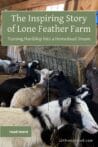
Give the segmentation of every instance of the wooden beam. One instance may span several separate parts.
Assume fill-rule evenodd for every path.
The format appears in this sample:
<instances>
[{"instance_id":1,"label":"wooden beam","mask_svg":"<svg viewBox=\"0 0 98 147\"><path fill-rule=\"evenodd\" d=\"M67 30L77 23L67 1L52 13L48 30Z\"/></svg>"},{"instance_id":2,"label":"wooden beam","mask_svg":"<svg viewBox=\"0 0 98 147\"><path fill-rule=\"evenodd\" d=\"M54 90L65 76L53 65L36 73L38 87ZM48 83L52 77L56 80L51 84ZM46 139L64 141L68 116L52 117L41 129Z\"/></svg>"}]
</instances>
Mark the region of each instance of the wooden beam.
<instances>
[{"instance_id":1,"label":"wooden beam","mask_svg":"<svg viewBox=\"0 0 98 147\"><path fill-rule=\"evenodd\" d=\"M22 10L24 7L26 10L26 6L28 6L29 1L22 1L24 2L20 2L15 4L9 5L5 7L4 6L1 10L7 9L8 10Z\"/></svg>"},{"instance_id":2,"label":"wooden beam","mask_svg":"<svg viewBox=\"0 0 98 147\"><path fill-rule=\"evenodd\" d=\"M1 9L15 10L23 10L34 9L38 7L42 7L40 6L44 7L42 6L54 5L58 4L63 3L66 1L64 0L29 0L25 1L14 4L8 6Z\"/></svg>"}]
</instances>

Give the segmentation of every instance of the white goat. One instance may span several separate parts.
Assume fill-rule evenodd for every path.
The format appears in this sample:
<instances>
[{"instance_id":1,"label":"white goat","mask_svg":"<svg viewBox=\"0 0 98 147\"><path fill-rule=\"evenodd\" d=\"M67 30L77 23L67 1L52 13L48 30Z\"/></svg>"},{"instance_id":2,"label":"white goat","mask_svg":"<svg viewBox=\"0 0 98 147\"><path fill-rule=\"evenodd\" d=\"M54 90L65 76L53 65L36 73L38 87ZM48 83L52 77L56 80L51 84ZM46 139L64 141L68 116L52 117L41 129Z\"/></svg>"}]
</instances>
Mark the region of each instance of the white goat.
<instances>
[{"instance_id":1,"label":"white goat","mask_svg":"<svg viewBox=\"0 0 98 147\"><path fill-rule=\"evenodd\" d=\"M85 102L82 100L78 98L75 98L74 101L75 106L71 103L73 103L73 99L72 98L68 98L62 101L62 107L57 100L43 105L38 107L25 107L24 109L16 108L0 108L0 126L30 126L31 128L31 137L0 137L0 146L3 147L46 147L46 144L50 146L51 142L49 142L51 137L51 129L54 127L58 127L64 124L67 124L66 118L66 114L67 112L67 117L70 116L69 112L70 114L69 108L73 109L73 113L75 110L75 114L73 115L76 115L76 113L80 114L81 119L83 127L83 129L87 131L92 134L97 132L98 130L98 126L94 120ZM76 117L77 116L73 116L71 119L75 125L76 124L78 123L74 121L74 117ZM50 137L49 135L50 133Z\"/></svg>"},{"instance_id":2,"label":"white goat","mask_svg":"<svg viewBox=\"0 0 98 147\"><path fill-rule=\"evenodd\" d=\"M2 66L5 72L8 72L8 68L11 63L11 61L9 60L4 60L0 59L0 66Z\"/></svg>"},{"instance_id":3,"label":"white goat","mask_svg":"<svg viewBox=\"0 0 98 147\"><path fill-rule=\"evenodd\" d=\"M39 71L41 75L41 78L39 83L32 87L26 88L22 88L15 93L12 99L10 107L14 107L21 108L25 106L28 106L33 105L31 106L36 106L40 105L43 99L45 98L47 90L46 91L47 86L47 82L50 74L52 74L53 71L49 71L48 69L41 69L43 70Z\"/></svg>"}]
</instances>

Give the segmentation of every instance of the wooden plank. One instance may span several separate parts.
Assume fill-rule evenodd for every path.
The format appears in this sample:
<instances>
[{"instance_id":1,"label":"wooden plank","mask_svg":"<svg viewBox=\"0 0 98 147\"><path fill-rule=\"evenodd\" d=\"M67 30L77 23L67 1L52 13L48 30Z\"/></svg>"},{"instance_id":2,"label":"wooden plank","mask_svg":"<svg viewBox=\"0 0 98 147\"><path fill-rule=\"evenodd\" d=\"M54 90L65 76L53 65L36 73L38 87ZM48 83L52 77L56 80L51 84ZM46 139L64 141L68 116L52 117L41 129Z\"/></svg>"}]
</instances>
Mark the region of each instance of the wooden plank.
<instances>
[{"instance_id":1,"label":"wooden plank","mask_svg":"<svg viewBox=\"0 0 98 147\"><path fill-rule=\"evenodd\" d=\"M65 3L65 10L98 10L98 0L66 0Z\"/></svg>"},{"instance_id":2,"label":"wooden plank","mask_svg":"<svg viewBox=\"0 0 98 147\"><path fill-rule=\"evenodd\" d=\"M97 69L98 67L98 45L97 43L96 50L96 60L95 61Z\"/></svg>"},{"instance_id":3,"label":"wooden plank","mask_svg":"<svg viewBox=\"0 0 98 147\"><path fill-rule=\"evenodd\" d=\"M24 0L0 0L0 8L6 7L6 6L14 4L19 2L26 1Z\"/></svg>"},{"instance_id":4,"label":"wooden plank","mask_svg":"<svg viewBox=\"0 0 98 147\"><path fill-rule=\"evenodd\" d=\"M26 76L23 74L17 74L11 75L3 73L0 73L0 84L6 80L14 78L22 78Z\"/></svg>"},{"instance_id":5,"label":"wooden plank","mask_svg":"<svg viewBox=\"0 0 98 147\"><path fill-rule=\"evenodd\" d=\"M1 8L1 10L0 11L4 9L11 10L21 10L26 9L27 6L28 8L28 2L30 1L23 1L25 2L21 2L14 4Z\"/></svg>"},{"instance_id":6,"label":"wooden plank","mask_svg":"<svg viewBox=\"0 0 98 147\"><path fill-rule=\"evenodd\" d=\"M45 6L52 5L60 4L65 2L65 0L57 0L59 1L55 0L29 0L25 1L11 5L10 5L7 7L1 9L15 10L24 10L33 9L37 7Z\"/></svg>"},{"instance_id":7,"label":"wooden plank","mask_svg":"<svg viewBox=\"0 0 98 147\"><path fill-rule=\"evenodd\" d=\"M90 49L89 50L83 58L81 58L81 61L84 65L84 67L88 67L87 66L91 61L91 59L92 61L95 56L96 49L97 48L93 47Z\"/></svg>"},{"instance_id":8,"label":"wooden plank","mask_svg":"<svg viewBox=\"0 0 98 147\"><path fill-rule=\"evenodd\" d=\"M7 48L3 46L0 46L0 58L5 59L7 56Z\"/></svg>"}]
</instances>

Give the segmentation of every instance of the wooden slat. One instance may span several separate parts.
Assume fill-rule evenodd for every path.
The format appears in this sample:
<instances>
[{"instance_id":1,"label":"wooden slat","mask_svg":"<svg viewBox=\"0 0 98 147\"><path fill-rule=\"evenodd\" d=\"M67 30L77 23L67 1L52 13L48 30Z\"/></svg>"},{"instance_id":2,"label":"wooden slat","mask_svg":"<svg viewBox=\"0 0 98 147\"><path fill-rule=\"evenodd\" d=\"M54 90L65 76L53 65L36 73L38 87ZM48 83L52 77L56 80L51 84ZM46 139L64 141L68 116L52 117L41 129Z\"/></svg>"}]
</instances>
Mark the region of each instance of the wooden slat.
<instances>
[{"instance_id":1,"label":"wooden slat","mask_svg":"<svg viewBox=\"0 0 98 147\"><path fill-rule=\"evenodd\" d=\"M0 9L0 11L5 9L10 10L23 10L21 9L26 8L26 5L28 8L28 1L23 1L25 2L21 2L14 4L6 6Z\"/></svg>"},{"instance_id":2,"label":"wooden slat","mask_svg":"<svg viewBox=\"0 0 98 147\"><path fill-rule=\"evenodd\" d=\"M3 73L0 73L0 84L6 80L14 78L22 78L26 75L22 74L17 74L11 75Z\"/></svg>"},{"instance_id":3,"label":"wooden slat","mask_svg":"<svg viewBox=\"0 0 98 147\"><path fill-rule=\"evenodd\" d=\"M25 10L32 9L38 7L50 5L54 5L58 4L63 3L66 1L64 0L28 0L23 2L22 2L11 5L10 5L7 7L3 8L3 9L7 8L5 9L12 10Z\"/></svg>"},{"instance_id":4,"label":"wooden slat","mask_svg":"<svg viewBox=\"0 0 98 147\"><path fill-rule=\"evenodd\" d=\"M7 55L7 48L3 46L0 46L0 58L5 59L6 59Z\"/></svg>"},{"instance_id":5,"label":"wooden slat","mask_svg":"<svg viewBox=\"0 0 98 147\"><path fill-rule=\"evenodd\" d=\"M98 10L98 0L66 0L65 3L65 10Z\"/></svg>"},{"instance_id":6,"label":"wooden slat","mask_svg":"<svg viewBox=\"0 0 98 147\"><path fill-rule=\"evenodd\" d=\"M94 47L90 48L89 50L84 57L80 59L83 63L86 68L87 66L90 62L90 61L94 59L96 50L96 48Z\"/></svg>"},{"instance_id":7,"label":"wooden slat","mask_svg":"<svg viewBox=\"0 0 98 147\"><path fill-rule=\"evenodd\" d=\"M0 0L0 8L6 7L6 6L14 4L19 2L26 1L24 0Z\"/></svg>"},{"instance_id":8,"label":"wooden slat","mask_svg":"<svg viewBox=\"0 0 98 147\"><path fill-rule=\"evenodd\" d=\"M96 52L96 60L95 61L97 69L98 67L98 43L97 41Z\"/></svg>"}]
</instances>

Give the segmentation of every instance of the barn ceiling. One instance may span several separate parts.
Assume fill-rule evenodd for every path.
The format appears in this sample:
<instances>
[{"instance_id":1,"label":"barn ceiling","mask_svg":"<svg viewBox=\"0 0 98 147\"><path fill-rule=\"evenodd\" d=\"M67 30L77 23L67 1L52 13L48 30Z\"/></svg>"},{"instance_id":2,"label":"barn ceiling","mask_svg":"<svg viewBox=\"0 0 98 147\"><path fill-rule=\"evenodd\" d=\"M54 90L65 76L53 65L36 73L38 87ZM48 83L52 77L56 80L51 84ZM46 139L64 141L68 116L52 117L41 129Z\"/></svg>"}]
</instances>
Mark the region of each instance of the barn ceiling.
<instances>
[{"instance_id":1,"label":"barn ceiling","mask_svg":"<svg viewBox=\"0 0 98 147\"><path fill-rule=\"evenodd\" d=\"M27 0L0 0L0 8L3 8L13 4L25 1Z\"/></svg>"},{"instance_id":2,"label":"barn ceiling","mask_svg":"<svg viewBox=\"0 0 98 147\"><path fill-rule=\"evenodd\" d=\"M45 10L46 8L46 6L51 5L60 4L65 2L67 0L0 0L0 25L1 23L1 11L4 10Z\"/></svg>"},{"instance_id":3,"label":"barn ceiling","mask_svg":"<svg viewBox=\"0 0 98 147\"><path fill-rule=\"evenodd\" d=\"M64 0L0 0L0 11L5 9L8 10L25 10L32 9L38 7L40 7L52 4L53 5L54 4L58 4L63 3L66 1Z\"/></svg>"}]
</instances>

